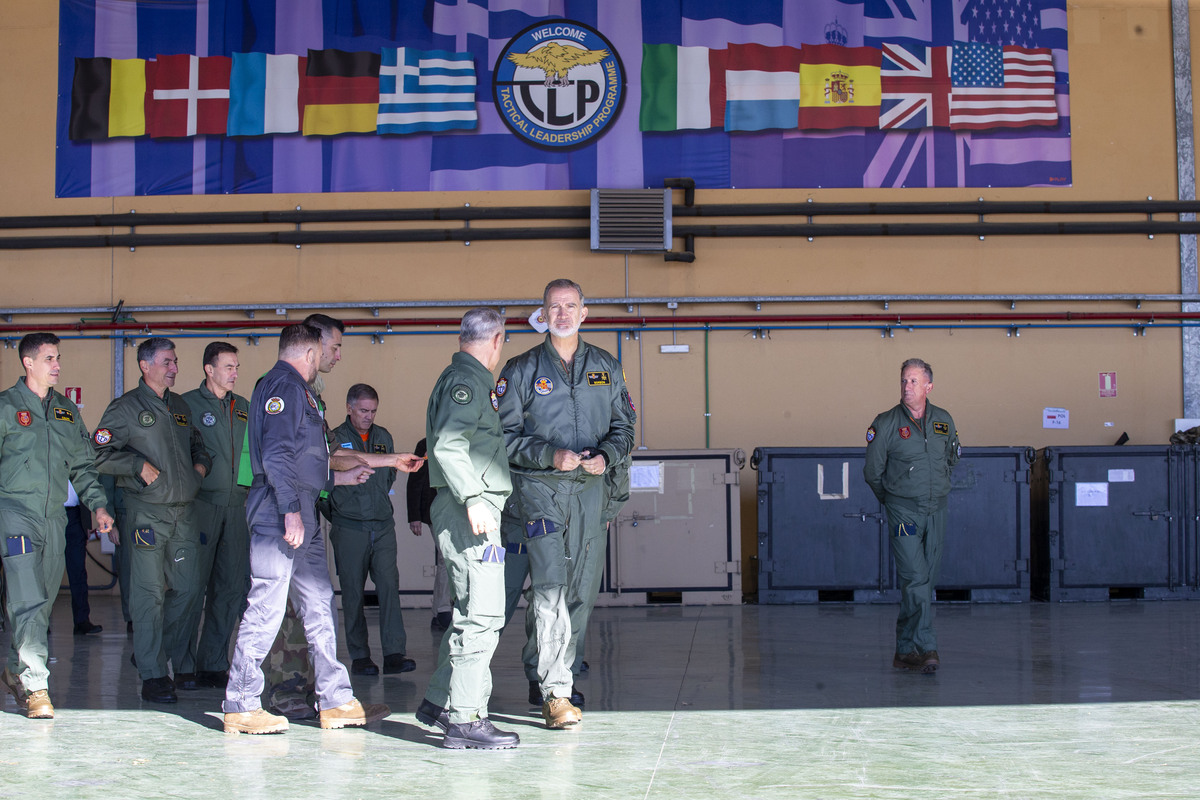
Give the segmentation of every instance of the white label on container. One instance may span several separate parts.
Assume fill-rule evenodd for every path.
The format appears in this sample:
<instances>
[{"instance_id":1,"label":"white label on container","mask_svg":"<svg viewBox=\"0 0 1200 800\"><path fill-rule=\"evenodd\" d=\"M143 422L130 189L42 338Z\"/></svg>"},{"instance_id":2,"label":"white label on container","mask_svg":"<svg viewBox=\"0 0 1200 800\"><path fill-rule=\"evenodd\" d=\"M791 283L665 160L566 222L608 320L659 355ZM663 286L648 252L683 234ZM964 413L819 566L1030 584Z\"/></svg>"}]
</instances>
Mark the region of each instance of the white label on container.
<instances>
[{"instance_id":1,"label":"white label on container","mask_svg":"<svg viewBox=\"0 0 1200 800\"><path fill-rule=\"evenodd\" d=\"M1098 483L1076 483L1076 506L1080 507L1093 506L1103 507L1108 505L1108 485L1105 481Z\"/></svg>"}]
</instances>

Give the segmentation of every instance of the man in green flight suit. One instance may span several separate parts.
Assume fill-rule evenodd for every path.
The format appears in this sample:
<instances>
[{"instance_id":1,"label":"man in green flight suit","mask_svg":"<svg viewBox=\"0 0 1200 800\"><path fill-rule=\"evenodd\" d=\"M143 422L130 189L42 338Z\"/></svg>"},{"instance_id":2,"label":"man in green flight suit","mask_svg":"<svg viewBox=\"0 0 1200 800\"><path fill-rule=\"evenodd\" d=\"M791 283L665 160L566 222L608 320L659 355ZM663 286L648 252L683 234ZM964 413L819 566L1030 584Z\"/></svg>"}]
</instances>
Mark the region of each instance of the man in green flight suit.
<instances>
[{"instance_id":1,"label":"man in green flight suit","mask_svg":"<svg viewBox=\"0 0 1200 800\"><path fill-rule=\"evenodd\" d=\"M523 541L517 543L528 552L531 583L531 604L536 640L538 687L546 726L557 730L580 722L582 714L572 701L572 674L579 638L583 634L599 589L607 541L605 509L608 496L622 496L623 489L606 486L605 473L625 461L633 449L636 415L629 397L620 363L611 354L582 340L578 331L587 314L582 288L571 280L557 279L545 286L542 309L549 325L545 342L507 362L496 387L513 480L513 496L505 512L518 520Z\"/></svg>"},{"instance_id":2,"label":"man in green flight suit","mask_svg":"<svg viewBox=\"0 0 1200 800\"><path fill-rule=\"evenodd\" d=\"M187 652L175 678L176 689L191 689L203 686L225 689L229 668L228 645L246 602L249 585L249 534L245 512L247 489L236 482L247 427L249 407L247 399L234 392L239 370L238 349L227 342L216 341L208 343L203 353L204 380L194 389L181 395L192 412L192 419L213 461L213 470L205 477L192 507L199 536L197 578L189 605ZM203 612L203 630L198 630Z\"/></svg>"},{"instance_id":3,"label":"man in green flight suit","mask_svg":"<svg viewBox=\"0 0 1200 800\"><path fill-rule=\"evenodd\" d=\"M891 546L901 593L901 603L896 628L896 647L893 668L934 673L940 665L934 628L932 603L941 560L952 469L961 455L955 422L947 411L928 402L927 396L933 387L933 371L929 364L916 358L906 360L901 367L901 403L877 416L866 433L865 480L887 512Z\"/></svg>"},{"instance_id":4,"label":"man in green flight suit","mask_svg":"<svg viewBox=\"0 0 1200 800\"><path fill-rule=\"evenodd\" d=\"M48 693L47 638L50 614L64 571L67 481L75 486L84 504L92 509L95 528L114 537L113 521L96 471L88 434L75 404L54 389L60 374L59 338L52 333L32 333L22 337L17 350L26 374L0 396L0 523L8 621L12 633L7 661L0 682L30 719L53 719L54 709Z\"/></svg>"},{"instance_id":5,"label":"man in green flight suit","mask_svg":"<svg viewBox=\"0 0 1200 800\"><path fill-rule=\"evenodd\" d=\"M498 364L504 341L504 317L490 308L475 308L465 313L460 326L460 348L437 381L429 399L426 430L431 488L438 490L431 509L432 528L447 568L453 599L452 623L442 638L438 664L415 717L421 722L444 730L443 746L452 749L508 749L520 744L517 734L496 729L486 714L491 690L490 664L504 619L504 549L499 532L501 509L512 488L491 370Z\"/></svg>"},{"instance_id":6,"label":"man in green flight suit","mask_svg":"<svg viewBox=\"0 0 1200 800\"><path fill-rule=\"evenodd\" d=\"M380 615L379 623L385 675L415 670L415 661L406 657L406 635L400 603L394 509L389 495L397 475L396 468L379 468L362 484L336 486L330 493L331 525L329 540L332 545L341 589L346 640L352 661L351 674L376 675L380 670L370 657L367 624L363 610L365 581L369 574L376 588ZM332 431L334 451L386 455L394 452L393 438L387 429L373 423L380 403L374 387L360 383L350 387L347 394L347 420Z\"/></svg>"},{"instance_id":7,"label":"man in green flight suit","mask_svg":"<svg viewBox=\"0 0 1200 800\"><path fill-rule=\"evenodd\" d=\"M168 675L167 660L180 672L190 637L185 623L188 601L196 581L198 534L193 517L192 501L213 464L192 421L190 409L180 396L171 392L179 369L173 341L155 336L140 343L136 356L142 376L138 386L109 403L93 436L98 471L116 476L123 493L128 529L121 534L131 546L131 614L134 624L133 640L135 661L142 681L141 697L149 702L176 703L175 685Z\"/></svg>"}]
</instances>

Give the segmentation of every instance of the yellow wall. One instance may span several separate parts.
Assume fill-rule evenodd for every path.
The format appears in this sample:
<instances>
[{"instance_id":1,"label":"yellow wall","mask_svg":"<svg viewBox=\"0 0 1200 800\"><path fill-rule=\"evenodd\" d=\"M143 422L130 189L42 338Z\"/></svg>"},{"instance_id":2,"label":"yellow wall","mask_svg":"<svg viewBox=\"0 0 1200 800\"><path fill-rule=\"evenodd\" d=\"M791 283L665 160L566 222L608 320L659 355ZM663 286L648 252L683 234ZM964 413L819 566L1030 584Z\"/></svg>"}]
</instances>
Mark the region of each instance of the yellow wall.
<instances>
[{"instance_id":1,"label":"yellow wall","mask_svg":"<svg viewBox=\"0 0 1200 800\"><path fill-rule=\"evenodd\" d=\"M592 255L584 242L454 243L88 250L0 251L1 307L179 304L368 302L535 298L549 278L572 276L594 297L612 297L631 296L812 295L835 294L1178 293L1178 240L1170 236L887 239L699 239L694 264L666 263L658 256ZM968 445L1110 444L1124 430L1134 443L1164 442L1183 409L1179 329L1152 329L1143 337L1124 329L1025 330L1018 339L1002 329L909 330L901 326L887 339L876 330L832 331L713 332L709 338L711 447L752 449L764 445L857 445L873 415L896 401L898 364L907 356L924 356L937 370L933 400L951 410ZM1169 1L1069 2L1074 186L1054 189L699 191L699 203L873 200L1132 200L1177 198ZM585 192L370 194L271 196L54 199L56 2L6 3L0 19L0 150L4 176L0 215L232 210L584 204ZM675 340L692 345L689 355L659 354L671 333L646 332L639 341L612 331L588 337L621 355L644 424L638 441L656 449L705 446L704 334L684 331ZM346 387L359 380L374 384L383 396L379 420L404 444L420 438L427 391L455 345L450 336L393 336L381 345L353 335L326 392L336 419ZM85 386L85 421L94 427L111 392L111 346L107 341L66 341L63 386ZM681 318L698 314L879 313L880 303L751 306L713 304L677 310ZM889 312L1004 313L1009 303L891 303ZM243 393L274 358L273 339L254 346L235 336L241 350ZM199 356L206 338L180 338L181 390L200 382ZM1133 303L1017 303L1016 311L1133 311ZM137 314L138 322L245 319L232 311L186 314ZM1069 431L1044 431L1039 420L1044 406L1064 406L1072 412ZM0 350L0 380L9 385L20 374L14 349ZM753 475L743 475L744 528L754 530ZM1118 398L1098 398L1100 371L1118 372ZM510 356L537 342L537 336L515 333L507 349ZM592 316L630 317L624 306L594 306ZM124 362L127 387L137 380L136 365L129 349ZM636 314L668 315L664 306L646 304ZM78 320L18 317L21 325ZM461 308L420 313L423 317L455 317ZM1200 39L1199 5L1193 4L1193 41ZM513 319L529 315L531 305L508 307ZM370 318L365 310L337 314L349 318ZM1169 312L1178 305L1145 305Z\"/></svg>"}]
</instances>

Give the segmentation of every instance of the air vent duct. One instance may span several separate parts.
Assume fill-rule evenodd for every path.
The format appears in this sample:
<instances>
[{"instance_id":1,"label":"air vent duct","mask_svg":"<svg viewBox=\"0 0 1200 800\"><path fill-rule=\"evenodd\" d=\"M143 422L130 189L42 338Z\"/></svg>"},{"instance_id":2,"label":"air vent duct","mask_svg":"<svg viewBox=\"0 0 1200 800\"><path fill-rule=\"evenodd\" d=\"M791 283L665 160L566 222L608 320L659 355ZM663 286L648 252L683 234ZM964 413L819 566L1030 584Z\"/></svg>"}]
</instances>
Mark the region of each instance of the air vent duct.
<instances>
[{"instance_id":1,"label":"air vent duct","mask_svg":"<svg viewBox=\"0 0 1200 800\"><path fill-rule=\"evenodd\" d=\"M591 250L596 251L637 252L661 252L670 250L672 242L672 194L670 189L620 190L615 189L591 189Z\"/></svg>"}]
</instances>

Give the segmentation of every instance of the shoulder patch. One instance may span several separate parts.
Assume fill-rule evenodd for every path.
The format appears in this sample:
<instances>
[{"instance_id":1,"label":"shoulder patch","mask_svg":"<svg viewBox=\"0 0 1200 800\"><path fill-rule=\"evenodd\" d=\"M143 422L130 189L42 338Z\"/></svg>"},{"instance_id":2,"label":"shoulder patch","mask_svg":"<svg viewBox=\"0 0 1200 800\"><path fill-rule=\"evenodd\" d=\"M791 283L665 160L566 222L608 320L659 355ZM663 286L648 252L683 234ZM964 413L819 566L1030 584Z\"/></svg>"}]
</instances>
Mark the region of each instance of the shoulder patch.
<instances>
[{"instance_id":1,"label":"shoulder patch","mask_svg":"<svg viewBox=\"0 0 1200 800\"><path fill-rule=\"evenodd\" d=\"M610 372L605 371L593 371L586 374L587 382L589 386L611 386Z\"/></svg>"},{"instance_id":2,"label":"shoulder patch","mask_svg":"<svg viewBox=\"0 0 1200 800\"><path fill-rule=\"evenodd\" d=\"M93 439L96 445L105 445L112 441L112 433L109 429L103 428L96 429Z\"/></svg>"},{"instance_id":3,"label":"shoulder patch","mask_svg":"<svg viewBox=\"0 0 1200 800\"><path fill-rule=\"evenodd\" d=\"M282 412L286 407L283 398L279 396L273 396L268 398L265 404L264 409L267 414L276 415Z\"/></svg>"},{"instance_id":4,"label":"shoulder patch","mask_svg":"<svg viewBox=\"0 0 1200 800\"><path fill-rule=\"evenodd\" d=\"M471 401L472 393L469 387L465 384L457 384L452 387L451 396L455 403L463 405L467 404Z\"/></svg>"},{"instance_id":5,"label":"shoulder patch","mask_svg":"<svg viewBox=\"0 0 1200 800\"><path fill-rule=\"evenodd\" d=\"M490 401L492 406L494 410L498 412L498 396L496 391L490 391Z\"/></svg>"},{"instance_id":6,"label":"shoulder patch","mask_svg":"<svg viewBox=\"0 0 1200 800\"><path fill-rule=\"evenodd\" d=\"M866 442L870 444L876 436L876 429L872 426L867 429L866 436Z\"/></svg>"},{"instance_id":7,"label":"shoulder patch","mask_svg":"<svg viewBox=\"0 0 1200 800\"><path fill-rule=\"evenodd\" d=\"M497 382L494 393L498 397L502 397L506 392L508 384L507 378L502 377Z\"/></svg>"},{"instance_id":8,"label":"shoulder patch","mask_svg":"<svg viewBox=\"0 0 1200 800\"><path fill-rule=\"evenodd\" d=\"M59 407L55 407L53 410L55 420L60 421L74 422L74 414L68 409Z\"/></svg>"}]
</instances>

